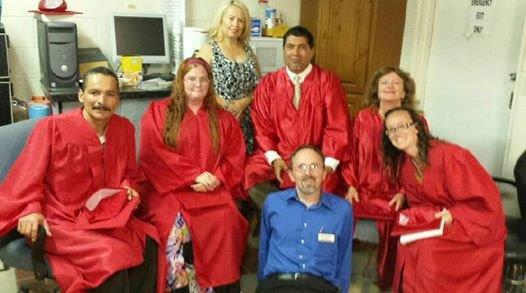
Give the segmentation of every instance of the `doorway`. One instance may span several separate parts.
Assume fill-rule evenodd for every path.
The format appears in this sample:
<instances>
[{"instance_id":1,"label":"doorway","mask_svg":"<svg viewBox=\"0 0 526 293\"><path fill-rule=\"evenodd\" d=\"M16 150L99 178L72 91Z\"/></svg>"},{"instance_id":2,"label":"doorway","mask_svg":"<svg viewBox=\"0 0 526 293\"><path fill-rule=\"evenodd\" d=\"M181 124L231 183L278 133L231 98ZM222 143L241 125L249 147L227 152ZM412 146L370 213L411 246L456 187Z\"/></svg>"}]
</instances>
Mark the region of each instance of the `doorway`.
<instances>
[{"instance_id":1,"label":"doorway","mask_svg":"<svg viewBox=\"0 0 526 293\"><path fill-rule=\"evenodd\" d=\"M406 6L406 0L391 0L387 1L373 0L301 0L301 8L300 23L306 27L313 33L315 40L315 63L326 69L334 72L340 77L347 96L350 109L353 114L363 107L363 97L367 91L367 83L373 72L382 66L398 66L400 61L405 20Z\"/></svg>"}]
</instances>

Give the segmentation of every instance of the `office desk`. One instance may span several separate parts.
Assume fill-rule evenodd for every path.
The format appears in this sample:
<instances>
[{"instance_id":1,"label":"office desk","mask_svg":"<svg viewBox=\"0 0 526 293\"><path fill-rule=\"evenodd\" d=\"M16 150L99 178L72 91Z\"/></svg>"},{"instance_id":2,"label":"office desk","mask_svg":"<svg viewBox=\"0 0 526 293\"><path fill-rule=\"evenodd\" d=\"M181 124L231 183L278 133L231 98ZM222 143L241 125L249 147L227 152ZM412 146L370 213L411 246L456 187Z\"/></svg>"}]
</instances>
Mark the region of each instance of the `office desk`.
<instances>
[{"instance_id":1,"label":"office desk","mask_svg":"<svg viewBox=\"0 0 526 293\"><path fill-rule=\"evenodd\" d=\"M141 89L137 87L124 87L120 89L120 100L131 99L160 98L169 96L171 92L171 88ZM68 89L60 91L54 91L52 92L48 89L44 89L44 94L53 102L58 102L58 112L62 114L63 102L74 102L78 101L78 91L72 89Z\"/></svg>"}]
</instances>

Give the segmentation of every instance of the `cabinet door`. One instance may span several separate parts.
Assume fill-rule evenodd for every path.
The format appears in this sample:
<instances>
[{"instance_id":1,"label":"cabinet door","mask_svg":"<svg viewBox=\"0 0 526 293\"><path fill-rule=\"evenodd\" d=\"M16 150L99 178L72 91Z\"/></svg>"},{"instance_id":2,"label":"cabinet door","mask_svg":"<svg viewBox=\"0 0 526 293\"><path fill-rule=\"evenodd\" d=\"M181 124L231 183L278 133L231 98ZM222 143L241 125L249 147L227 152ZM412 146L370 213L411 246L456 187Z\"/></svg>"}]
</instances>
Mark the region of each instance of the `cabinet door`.
<instances>
[{"instance_id":1,"label":"cabinet door","mask_svg":"<svg viewBox=\"0 0 526 293\"><path fill-rule=\"evenodd\" d=\"M11 83L7 81L0 81L0 126L12 123L11 100Z\"/></svg>"},{"instance_id":2,"label":"cabinet door","mask_svg":"<svg viewBox=\"0 0 526 293\"><path fill-rule=\"evenodd\" d=\"M302 0L300 23L308 28L313 34L315 38L315 62L324 68L335 72L341 79L348 98L348 102L352 112L356 113L363 105L362 99L367 93L367 83L374 71L383 66L399 66L405 20L406 0Z\"/></svg>"},{"instance_id":3,"label":"cabinet door","mask_svg":"<svg viewBox=\"0 0 526 293\"><path fill-rule=\"evenodd\" d=\"M8 78L9 76L9 69L8 48L8 39L6 34L0 34L0 78Z\"/></svg>"}]
</instances>

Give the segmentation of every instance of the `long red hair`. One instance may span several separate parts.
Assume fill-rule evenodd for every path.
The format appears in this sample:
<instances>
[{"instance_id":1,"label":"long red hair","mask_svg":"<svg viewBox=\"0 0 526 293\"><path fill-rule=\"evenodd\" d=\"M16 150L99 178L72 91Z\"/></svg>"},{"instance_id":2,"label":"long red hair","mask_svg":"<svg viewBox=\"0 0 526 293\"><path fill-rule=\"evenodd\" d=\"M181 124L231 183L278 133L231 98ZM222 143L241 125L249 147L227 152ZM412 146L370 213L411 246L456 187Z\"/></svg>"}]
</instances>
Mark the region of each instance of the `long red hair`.
<instances>
[{"instance_id":1,"label":"long red hair","mask_svg":"<svg viewBox=\"0 0 526 293\"><path fill-rule=\"evenodd\" d=\"M202 107L208 112L209 120L209 126L212 145L216 152L219 148L219 129L218 110L219 106L216 100L213 79L212 70L209 64L201 58L191 57L184 60L179 67L174 81L172 86L171 103L167 110L167 116L164 129L164 142L174 148L177 148L177 139L179 134L182 121L187 108L187 104L184 83L184 78L187 73L196 67L201 66L205 68L207 72L210 81L208 85L208 91L204 99Z\"/></svg>"}]
</instances>

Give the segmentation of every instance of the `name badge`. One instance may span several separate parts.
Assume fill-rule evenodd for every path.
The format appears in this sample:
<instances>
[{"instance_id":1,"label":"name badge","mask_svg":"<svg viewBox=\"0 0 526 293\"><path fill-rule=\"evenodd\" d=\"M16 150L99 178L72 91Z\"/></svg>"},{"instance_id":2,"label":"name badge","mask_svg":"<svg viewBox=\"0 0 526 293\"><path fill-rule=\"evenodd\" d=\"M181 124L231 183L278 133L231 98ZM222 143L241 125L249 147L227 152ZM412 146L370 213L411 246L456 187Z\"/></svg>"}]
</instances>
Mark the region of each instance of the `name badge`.
<instances>
[{"instance_id":1,"label":"name badge","mask_svg":"<svg viewBox=\"0 0 526 293\"><path fill-rule=\"evenodd\" d=\"M335 241L335 236L334 234L324 233L318 233L318 240L319 242L330 243L334 243Z\"/></svg>"}]
</instances>

